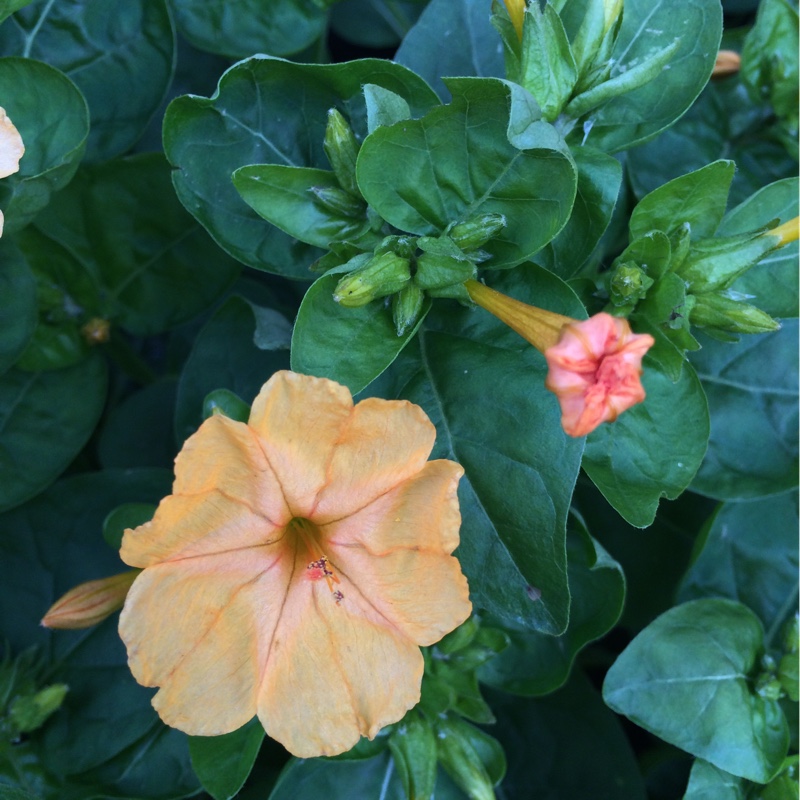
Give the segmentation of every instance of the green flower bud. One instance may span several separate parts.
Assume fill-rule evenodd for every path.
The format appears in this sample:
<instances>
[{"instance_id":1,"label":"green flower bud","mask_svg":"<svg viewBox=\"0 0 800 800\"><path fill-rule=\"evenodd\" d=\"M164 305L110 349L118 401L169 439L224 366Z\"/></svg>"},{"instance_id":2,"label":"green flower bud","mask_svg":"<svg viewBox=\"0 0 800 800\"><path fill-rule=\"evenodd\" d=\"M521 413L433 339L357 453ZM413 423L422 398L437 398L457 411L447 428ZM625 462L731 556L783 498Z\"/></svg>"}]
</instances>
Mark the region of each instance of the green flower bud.
<instances>
[{"instance_id":1,"label":"green flower bud","mask_svg":"<svg viewBox=\"0 0 800 800\"><path fill-rule=\"evenodd\" d=\"M393 296L392 309L393 319L398 337L400 337L417 322L423 306L425 296L423 291L413 283L409 283Z\"/></svg>"},{"instance_id":2,"label":"green flower bud","mask_svg":"<svg viewBox=\"0 0 800 800\"><path fill-rule=\"evenodd\" d=\"M389 746L399 775L407 797L413 800L426 800L433 796L436 782L437 764L437 747L435 735L429 723L413 708L401 722L397 724L389 739Z\"/></svg>"},{"instance_id":3,"label":"green flower bud","mask_svg":"<svg viewBox=\"0 0 800 800\"><path fill-rule=\"evenodd\" d=\"M334 187L312 187L310 191L314 194L314 203L324 211L341 217L352 218L365 218L366 204L345 190Z\"/></svg>"},{"instance_id":4,"label":"green flower bud","mask_svg":"<svg viewBox=\"0 0 800 800\"><path fill-rule=\"evenodd\" d=\"M464 259L457 259L450 256L431 253L423 253L416 258L416 272L413 280L421 289L430 290L442 289L452 285L462 284L467 280L474 277L476 273L476 267L471 261Z\"/></svg>"},{"instance_id":5,"label":"green flower bud","mask_svg":"<svg viewBox=\"0 0 800 800\"><path fill-rule=\"evenodd\" d=\"M14 729L20 733L27 733L38 729L61 705L68 690L66 684L52 684L32 695L25 695L17 697L12 704L8 714Z\"/></svg>"},{"instance_id":6,"label":"green flower bud","mask_svg":"<svg viewBox=\"0 0 800 800\"><path fill-rule=\"evenodd\" d=\"M757 678L755 689L756 693L762 698L770 700L778 700L783 694L780 680L773 674L769 673L763 673Z\"/></svg>"},{"instance_id":7,"label":"green flower bud","mask_svg":"<svg viewBox=\"0 0 800 800\"><path fill-rule=\"evenodd\" d=\"M686 283L689 291L695 294L702 294L727 288L738 278L756 264L767 254L781 245L778 237L766 235L758 232L728 237L707 239L692 245L684 262L674 270Z\"/></svg>"},{"instance_id":8,"label":"green flower bud","mask_svg":"<svg viewBox=\"0 0 800 800\"><path fill-rule=\"evenodd\" d=\"M328 111L328 118L323 146L324 150L338 181L343 189L356 197L361 196L356 180L356 160L359 148L358 143L350 127L342 115L335 107Z\"/></svg>"},{"instance_id":9,"label":"green flower bud","mask_svg":"<svg viewBox=\"0 0 800 800\"><path fill-rule=\"evenodd\" d=\"M371 258L366 265L348 274L341 279L334 290L333 300L346 307L361 307L375 299L387 296L399 291L411 280L409 261L389 252Z\"/></svg>"},{"instance_id":10,"label":"green flower bud","mask_svg":"<svg viewBox=\"0 0 800 800\"><path fill-rule=\"evenodd\" d=\"M625 306L633 304L645 298L647 291L653 286L654 282L637 264L619 264L613 272L610 283L610 300L616 306Z\"/></svg>"},{"instance_id":11,"label":"green flower bud","mask_svg":"<svg viewBox=\"0 0 800 800\"><path fill-rule=\"evenodd\" d=\"M506 226L507 222L504 215L496 213L486 213L471 218L463 222L455 224L448 232L449 236L462 251L467 252L478 249L495 236Z\"/></svg>"},{"instance_id":12,"label":"green flower bud","mask_svg":"<svg viewBox=\"0 0 800 800\"><path fill-rule=\"evenodd\" d=\"M394 235L385 237L375 249L375 255L379 255L388 252L392 252L403 258L410 259L415 253L417 246L417 237L406 235Z\"/></svg>"},{"instance_id":13,"label":"green flower bud","mask_svg":"<svg viewBox=\"0 0 800 800\"><path fill-rule=\"evenodd\" d=\"M691 325L737 334L747 334L771 332L779 329L781 325L767 314L756 307L736 300L722 292L714 292L696 295L694 305L689 314Z\"/></svg>"},{"instance_id":14,"label":"green flower bud","mask_svg":"<svg viewBox=\"0 0 800 800\"><path fill-rule=\"evenodd\" d=\"M446 717L437 721L436 728L438 755L440 763L456 784L473 800L495 800L494 784L472 740L481 733L467 723L450 717Z\"/></svg>"}]
</instances>

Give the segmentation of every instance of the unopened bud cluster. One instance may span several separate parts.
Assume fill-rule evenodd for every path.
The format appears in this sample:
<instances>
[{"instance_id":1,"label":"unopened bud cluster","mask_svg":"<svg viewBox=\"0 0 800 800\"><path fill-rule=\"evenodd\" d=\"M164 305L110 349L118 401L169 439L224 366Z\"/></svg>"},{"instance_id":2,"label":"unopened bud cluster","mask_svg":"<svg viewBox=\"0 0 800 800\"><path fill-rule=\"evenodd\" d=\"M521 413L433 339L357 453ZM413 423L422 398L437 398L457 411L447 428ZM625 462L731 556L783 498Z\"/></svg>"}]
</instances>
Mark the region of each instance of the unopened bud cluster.
<instances>
[{"instance_id":1,"label":"unopened bud cluster","mask_svg":"<svg viewBox=\"0 0 800 800\"><path fill-rule=\"evenodd\" d=\"M454 298L466 303L471 302L463 284L476 275L477 265L489 257L481 248L505 227L506 220L501 214L486 213L452 225L439 236L392 235L385 237L375 246L371 255L360 252L352 256L343 266L351 269L338 281L332 299L346 307L360 307L377 299L391 297L393 319L398 336L402 336L416 324L422 313L426 296Z\"/></svg>"}]
</instances>

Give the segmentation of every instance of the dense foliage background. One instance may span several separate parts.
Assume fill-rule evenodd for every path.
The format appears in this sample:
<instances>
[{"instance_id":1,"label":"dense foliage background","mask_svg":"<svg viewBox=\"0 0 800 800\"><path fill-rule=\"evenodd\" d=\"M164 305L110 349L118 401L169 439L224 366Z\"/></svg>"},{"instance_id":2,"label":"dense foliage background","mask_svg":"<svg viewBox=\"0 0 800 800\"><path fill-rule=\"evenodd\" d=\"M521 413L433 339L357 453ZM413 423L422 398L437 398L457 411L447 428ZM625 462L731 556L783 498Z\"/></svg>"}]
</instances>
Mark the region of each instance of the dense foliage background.
<instances>
[{"instance_id":1,"label":"dense foliage background","mask_svg":"<svg viewBox=\"0 0 800 800\"><path fill-rule=\"evenodd\" d=\"M797 216L797 6L792 0L625 1L618 51L632 69L657 52L657 76L578 115L572 126L540 122L537 104L508 75L489 0L60 0L0 0L0 100L27 147L18 173L0 181L5 226L0 247L0 799L19 800L223 798L415 797L500 798L788 798L797 796L797 311L797 244L775 251L725 289L782 322L779 331L755 334L690 329L680 310L689 295L682 281L631 315L634 327L660 337L644 374L647 402L581 440L564 436L541 356L495 318L430 292L414 324L400 337L383 302L346 310L330 299L340 275L319 273L375 246L373 222L418 235L438 235L451 223L484 209L524 221L487 246L486 282L519 299L579 318L604 306L604 275L618 257L664 259L663 242L689 222L693 242L743 234ZM476 618L429 652L421 712L337 759L294 760L254 722L234 734L202 740L164 726L131 676L114 617L86 631L45 631L38 622L55 599L79 582L122 571L117 549L122 529L145 521L171 486L173 459L184 441L215 407L235 416L275 370L289 368L334 378L362 395L412 399L438 426L436 456L463 464L461 565L469 578ZM330 108L339 108L359 141L358 188L369 205L343 215L311 200L285 166L309 168L317 185L339 190L323 147ZM743 53L739 72L707 82L720 46ZM568 0L560 11L571 38L590 2ZM512 175L502 202L484 203L499 173Z\"/></svg>"}]
</instances>

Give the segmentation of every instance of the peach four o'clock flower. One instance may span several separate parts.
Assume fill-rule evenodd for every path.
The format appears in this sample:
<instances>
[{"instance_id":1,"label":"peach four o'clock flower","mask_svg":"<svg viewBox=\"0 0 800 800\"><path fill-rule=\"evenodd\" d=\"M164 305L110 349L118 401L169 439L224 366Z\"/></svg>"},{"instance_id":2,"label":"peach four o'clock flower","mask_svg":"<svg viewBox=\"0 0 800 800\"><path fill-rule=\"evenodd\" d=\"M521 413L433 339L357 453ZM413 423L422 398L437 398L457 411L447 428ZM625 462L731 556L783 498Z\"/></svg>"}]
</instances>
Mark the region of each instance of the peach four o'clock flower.
<instances>
[{"instance_id":1,"label":"peach four o'clock flower","mask_svg":"<svg viewBox=\"0 0 800 800\"><path fill-rule=\"evenodd\" d=\"M7 115L4 109L0 107L0 178L6 177L17 172L19 168L19 163L25 151L22 139L17 129ZM0 211L0 235L2 235L4 218Z\"/></svg>"},{"instance_id":2,"label":"peach four o'clock flower","mask_svg":"<svg viewBox=\"0 0 800 800\"><path fill-rule=\"evenodd\" d=\"M262 387L246 424L218 415L207 419L177 457L173 493L161 502L152 521L124 534L120 556L129 565L142 568L127 597L119 626L134 677L144 686L159 686L152 703L165 723L194 735L216 735L236 730L257 714L267 733L299 757L337 754L399 719L419 701L424 661L419 646L434 644L471 614L467 583L453 552L459 541L460 516L456 492L463 468L447 460L428 461L436 431L422 410L409 402L369 398L354 405L349 390L332 381L279 371Z\"/></svg>"},{"instance_id":3,"label":"peach four o'clock flower","mask_svg":"<svg viewBox=\"0 0 800 800\"><path fill-rule=\"evenodd\" d=\"M602 313L581 321L523 303L472 280L464 283L472 300L504 322L544 354L549 370L545 386L557 395L561 408L563 428L568 435L576 437L587 435L602 423L614 421L621 412L646 399L640 379L642 372L641 359L654 342L649 334L633 334L626 320Z\"/></svg>"}]
</instances>

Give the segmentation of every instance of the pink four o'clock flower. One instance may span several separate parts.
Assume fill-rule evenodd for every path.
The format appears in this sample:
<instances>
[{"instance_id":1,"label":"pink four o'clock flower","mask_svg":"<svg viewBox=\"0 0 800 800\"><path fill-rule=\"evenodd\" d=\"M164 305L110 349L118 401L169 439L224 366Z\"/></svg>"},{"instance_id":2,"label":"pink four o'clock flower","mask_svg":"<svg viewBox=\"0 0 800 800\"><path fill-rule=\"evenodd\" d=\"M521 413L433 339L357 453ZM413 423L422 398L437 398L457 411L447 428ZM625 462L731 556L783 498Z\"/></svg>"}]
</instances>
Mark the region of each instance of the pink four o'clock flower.
<instances>
[{"instance_id":1,"label":"pink four o'clock flower","mask_svg":"<svg viewBox=\"0 0 800 800\"><path fill-rule=\"evenodd\" d=\"M5 110L0 107L0 178L6 177L17 172L19 168L19 162L25 151L22 139L17 129L6 114ZM4 217L0 211L0 235L2 235Z\"/></svg>"},{"instance_id":2,"label":"pink four o'clock flower","mask_svg":"<svg viewBox=\"0 0 800 800\"><path fill-rule=\"evenodd\" d=\"M500 319L545 355L549 369L546 385L558 398L562 414L562 425L566 433L575 437L587 435L602 423L614 421L620 413L645 399L645 392L641 384L642 358L655 341L649 334L633 334L627 320L601 313L582 321L522 303L475 281L467 281L465 285L473 301Z\"/></svg>"}]
</instances>

